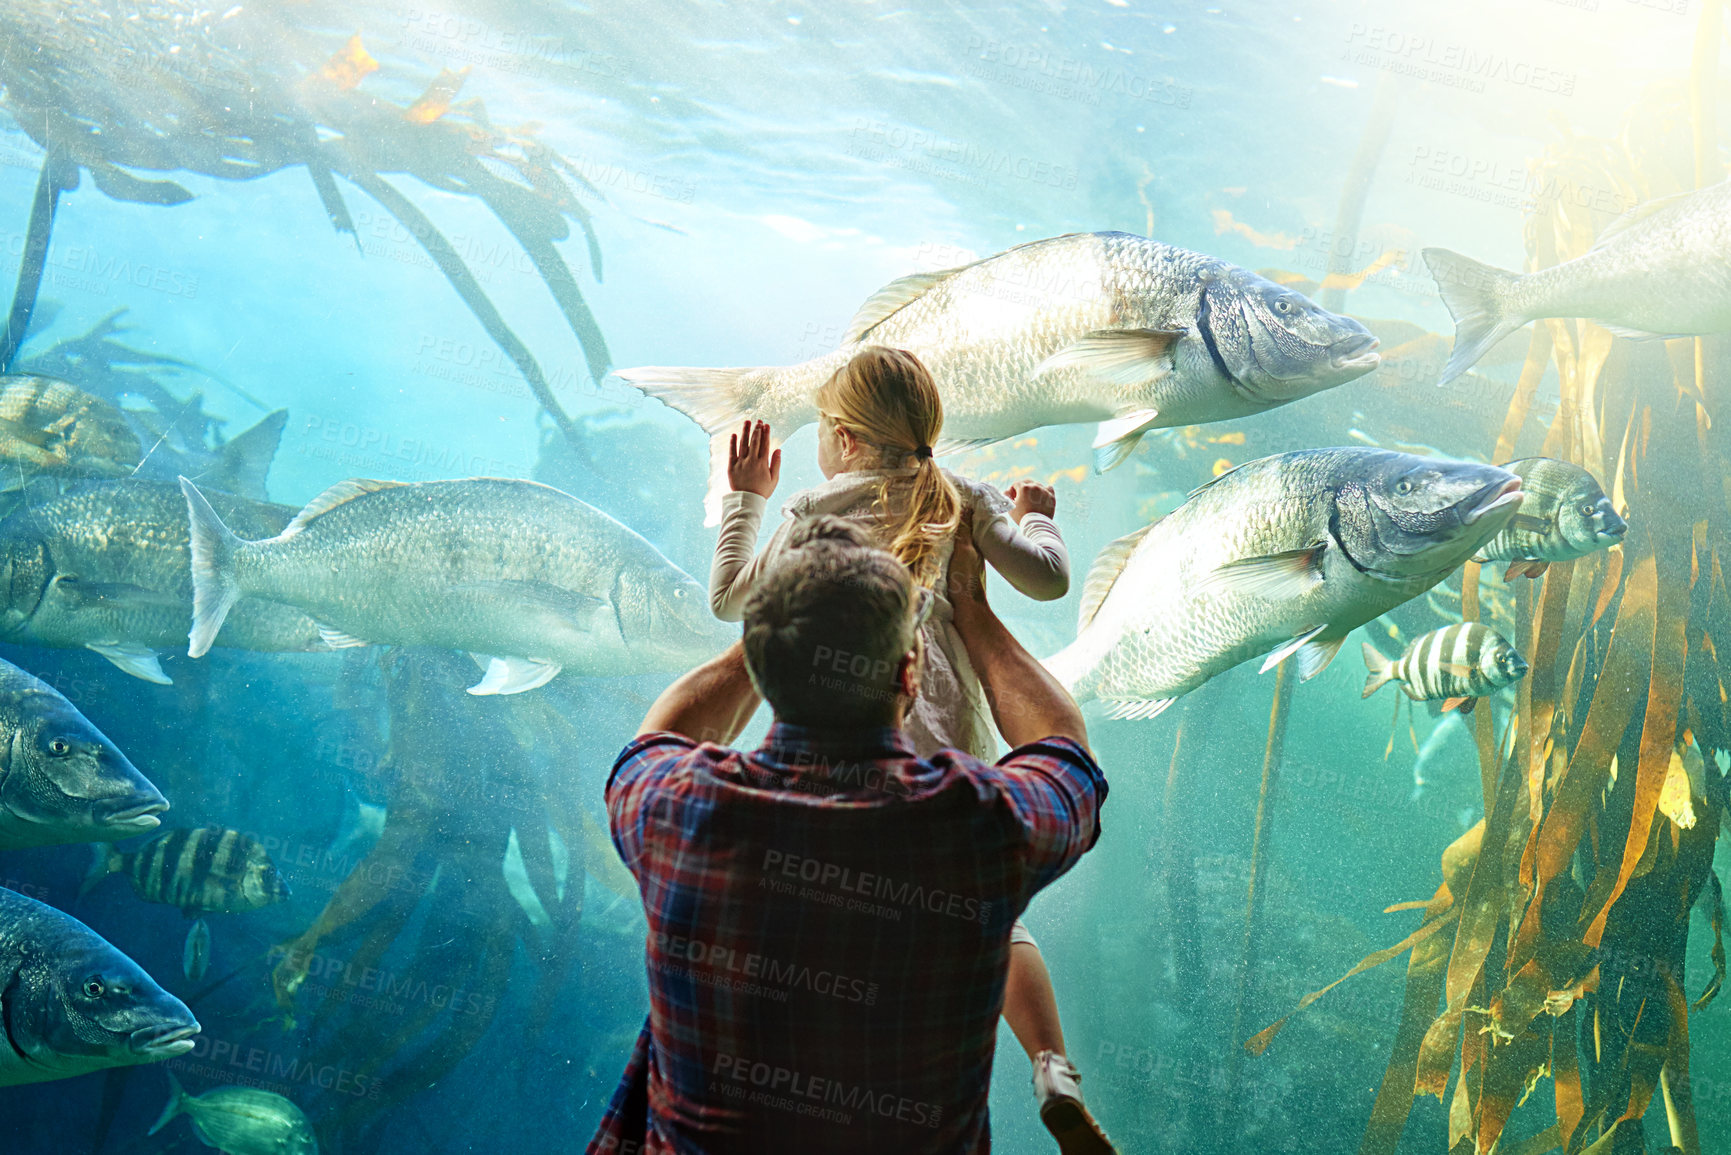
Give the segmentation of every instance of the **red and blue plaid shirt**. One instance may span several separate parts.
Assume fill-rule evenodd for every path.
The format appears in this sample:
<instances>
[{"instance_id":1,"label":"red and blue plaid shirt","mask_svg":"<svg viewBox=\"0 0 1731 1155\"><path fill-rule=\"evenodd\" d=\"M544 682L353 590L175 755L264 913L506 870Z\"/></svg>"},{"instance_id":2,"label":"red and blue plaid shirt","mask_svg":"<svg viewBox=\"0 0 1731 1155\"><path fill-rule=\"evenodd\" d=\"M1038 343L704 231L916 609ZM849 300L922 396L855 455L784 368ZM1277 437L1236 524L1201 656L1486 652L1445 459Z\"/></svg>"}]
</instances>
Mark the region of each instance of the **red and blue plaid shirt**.
<instances>
[{"instance_id":1,"label":"red and blue plaid shirt","mask_svg":"<svg viewBox=\"0 0 1731 1155\"><path fill-rule=\"evenodd\" d=\"M851 1152L905 1155L986 1152L990 1147L987 1101L996 1029L1004 994L1010 928L1035 893L1064 873L1097 839L1106 782L1088 753L1067 738L1029 744L990 765L951 749L922 762L897 730L837 733L776 724L758 752L744 753L665 732L642 735L622 751L606 790L614 842L639 884L647 916L650 1014L589 1154Z\"/></svg>"}]
</instances>

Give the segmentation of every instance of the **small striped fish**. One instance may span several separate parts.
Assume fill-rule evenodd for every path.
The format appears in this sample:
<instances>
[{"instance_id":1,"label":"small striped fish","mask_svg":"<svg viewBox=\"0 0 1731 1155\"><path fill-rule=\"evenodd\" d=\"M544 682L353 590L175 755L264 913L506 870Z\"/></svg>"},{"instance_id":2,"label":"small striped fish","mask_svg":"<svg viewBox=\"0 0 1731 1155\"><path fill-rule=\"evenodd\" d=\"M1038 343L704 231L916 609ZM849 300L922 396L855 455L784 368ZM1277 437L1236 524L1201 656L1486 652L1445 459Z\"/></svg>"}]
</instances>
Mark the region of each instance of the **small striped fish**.
<instances>
[{"instance_id":1,"label":"small striped fish","mask_svg":"<svg viewBox=\"0 0 1731 1155\"><path fill-rule=\"evenodd\" d=\"M135 893L144 900L178 907L189 915L195 912L244 912L284 900L290 891L259 841L238 831L217 827L163 830L136 850L123 853L111 847L101 845L81 892L86 892L110 874L124 873L131 881Z\"/></svg>"},{"instance_id":2,"label":"small striped fish","mask_svg":"<svg viewBox=\"0 0 1731 1155\"><path fill-rule=\"evenodd\" d=\"M1362 695L1367 698L1392 680L1414 701L1445 699L1444 710L1460 707L1466 713L1479 698L1521 679L1529 669L1525 661L1509 642L1492 629L1478 623L1462 623L1431 631L1414 640L1397 660L1390 661L1368 642L1362 648L1369 672Z\"/></svg>"}]
</instances>

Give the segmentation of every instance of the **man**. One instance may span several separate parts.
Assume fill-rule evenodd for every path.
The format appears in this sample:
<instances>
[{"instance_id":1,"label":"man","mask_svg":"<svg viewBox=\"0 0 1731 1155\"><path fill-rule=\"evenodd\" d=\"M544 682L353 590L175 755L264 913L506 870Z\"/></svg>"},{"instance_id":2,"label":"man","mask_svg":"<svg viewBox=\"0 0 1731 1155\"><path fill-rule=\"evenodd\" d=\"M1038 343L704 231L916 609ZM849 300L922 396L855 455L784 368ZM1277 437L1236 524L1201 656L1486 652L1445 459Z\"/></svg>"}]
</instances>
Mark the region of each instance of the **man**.
<instances>
[{"instance_id":1,"label":"man","mask_svg":"<svg viewBox=\"0 0 1731 1155\"><path fill-rule=\"evenodd\" d=\"M890 554L868 547L860 529L832 517L805 523L745 608L743 642L668 687L618 760L606 792L615 845L640 884L648 920L651 1014L590 1152L594 1155L857 1152L948 1155L989 1150L987 1096L1012 923L1035 893L1065 872L1097 840L1106 784L1090 755L1076 704L1006 630L986 604L978 557L959 533L950 589L955 621L1011 753L993 767L951 750L921 762L898 729L919 684L918 628L933 599ZM732 739L755 708L760 690L776 714L763 748L747 755L698 738Z\"/></svg>"}]
</instances>

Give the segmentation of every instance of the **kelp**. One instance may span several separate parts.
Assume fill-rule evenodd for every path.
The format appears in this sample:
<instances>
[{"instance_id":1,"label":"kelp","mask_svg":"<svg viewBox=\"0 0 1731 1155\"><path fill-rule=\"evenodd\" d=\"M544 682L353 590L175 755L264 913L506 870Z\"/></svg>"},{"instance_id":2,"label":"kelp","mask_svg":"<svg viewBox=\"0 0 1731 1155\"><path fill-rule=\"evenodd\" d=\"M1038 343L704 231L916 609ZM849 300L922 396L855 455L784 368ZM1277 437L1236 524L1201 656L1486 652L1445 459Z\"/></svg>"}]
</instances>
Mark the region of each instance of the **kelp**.
<instances>
[{"instance_id":1,"label":"kelp","mask_svg":"<svg viewBox=\"0 0 1731 1155\"><path fill-rule=\"evenodd\" d=\"M406 175L433 189L478 200L500 221L528 256L580 346L590 375L598 383L611 367L605 339L556 243L569 239L573 221L583 233L592 274L601 277L600 247L577 189L598 200L600 193L567 161L525 129L494 125L479 100L455 101L466 73L443 73L428 82L420 97L403 105L360 88L379 67L356 35L339 48L315 28L314 11L296 12L301 24L266 6L237 6L221 13L177 0L147 6L125 21L107 19L98 0L28 0L0 10L0 37L29 49L0 56L4 108L45 153L17 288L0 342L0 366L9 362L30 321L56 204L88 174L99 191L114 199L172 207L194 197L173 179L143 180L128 170L195 174L222 180L251 180L292 167L304 168L335 229L357 234L336 179L342 177L377 201L425 250L490 336L514 363L557 428L576 444L577 431L555 397L536 358L497 310L454 245L388 178Z\"/></svg>"},{"instance_id":2,"label":"kelp","mask_svg":"<svg viewBox=\"0 0 1731 1155\"><path fill-rule=\"evenodd\" d=\"M1622 342L1589 321L1553 320L1536 324L1506 416L1483 450L1495 461L1538 452L1576 462L1604 479L1632 526L1620 547L1550 570L1517 595L1514 640L1530 663L1504 736L1486 710L1476 720L1487 817L1443 855L1443 882L1411 934L1366 958L1337 982L1410 951L1405 999L1386 1071L1359 1148L1360 1155L1393 1155L1415 1096L1434 1095L1448 1107L1447 1151L1490 1152L1515 1113L1549 1077L1554 1121L1513 1149L1524 1154L1643 1151L1642 1118L1657 1092L1664 1103L1670 1143L1688 1155L1701 1151L1689 1079L1689 1014L1707 1005L1723 983L1719 885L1710 868L1728 786L1709 755L1695 823L1685 829L1657 805L1676 752L1694 743L1707 753L1731 750L1731 720L1718 656L1731 642L1731 613L1722 558L1731 551L1731 484L1700 484L1727 476L1718 402L1731 383L1731 352L1718 337L1666 344ZM1717 3L1701 25L1715 47L1697 53L1691 89L1694 165L1641 126L1663 119L1691 121L1681 90L1656 88L1630 113L1630 130L1616 142L1566 135L1531 165L1548 186L1615 190L1627 205L1720 179L1708 102L1719 28ZM1563 199L1536 206L1526 221L1527 269L1546 268L1586 253L1613 215ZM1713 925L1712 976L1692 1005L1685 977L1690 912L1701 899ZM1560 402L1537 444L1528 421L1548 380L1555 380ZM1460 591L1463 616L1479 617L1486 577L1471 566ZM1244 1043L1250 1053L1265 1051L1288 1020L1283 1018ZM1303 997L1300 1010L1324 996L1332 984Z\"/></svg>"},{"instance_id":3,"label":"kelp","mask_svg":"<svg viewBox=\"0 0 1731 1155\"><path fill-rule=\"evenodd\" d=\"M543 1023L575 953L585 873L582 855L573 854L562 898L545 839L520 840L528 878L551 915L549 926L535 927L509 891L502 866L513 829L538 830L548 822L574 852L587 838L575 804L545 781L533 749L546 747L549 733L571 735L569 725L546 700L474 697L464 692L475 670L470 658L445 652L398 649L380 659L389 719L382 766L389 783L388 818L377 843L340 883L320 914L303 933L275 948L271 985L279 1009L310 1065L342 1064L376 1085L364 1096L334 1092L303 1103L327 1143L338 1142L345 1151L373 1150L390 1110L424 1091L457 1066L478 1045L499 1012L519 943L541 976L531 1009L534 1022ZM308 980L328 976L334 967L341 978L314 992ZM363 998L351 975L375 976Z\"/></svg>"}]
</instances>

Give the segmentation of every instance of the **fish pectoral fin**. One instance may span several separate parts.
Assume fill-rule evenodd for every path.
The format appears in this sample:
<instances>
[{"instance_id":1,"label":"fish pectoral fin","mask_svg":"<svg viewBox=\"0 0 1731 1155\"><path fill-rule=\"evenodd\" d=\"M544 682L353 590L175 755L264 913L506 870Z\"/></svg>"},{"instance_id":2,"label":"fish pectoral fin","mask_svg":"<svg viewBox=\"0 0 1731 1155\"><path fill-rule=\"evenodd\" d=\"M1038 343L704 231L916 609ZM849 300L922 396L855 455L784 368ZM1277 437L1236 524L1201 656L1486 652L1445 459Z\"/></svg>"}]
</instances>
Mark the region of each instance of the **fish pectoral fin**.
<instances>
[{"instance_id":1,"label":"fish pectoral fin","mask_svg":"<svg viewBox=\"0 0 1731 1155\"><path fill-rule=\"evenodd\" d=\"M85 647L102 656L124 672L151 683L162 685L172 684L172 680L162 671L157 653L147 647L131 643L87 643Z\"/></svg>"},{"instance_id":2,"label":"fish pectoral fin","mask_svg":"<svg viewBox=\"0 0 1731 1155\"><path fill-rule=\"evenodd\" d=\"M1549 563L1541 560L1533 559L1516 559L1510 563L1504 575L1504 580L1509 581L1522 577L1537 578L1544 574Z\"/></svg>"},{"instance_id":3,"label":"fish pectoral fin","mask_svg":"<svg viewBox=\"0 0 1731 1155\"><path fill-rule=\"evenodd\" d=\"M558 675L562 669L561 664L537 659L518 657L492 657L485 655L471 654L479 662L485 661L485 671L481 680L466 691L475 696L510 695L530 691L544 685Z\"/></svg>"},{"instance_id":4,"label":"fish pectoral fin","mask_svg":"<svg viewBox=\"0 0 1731 1155\"><path fill-rule=\"evenodd\" d=\"M1344 635L1340 638L1327 641L1312 640L1299 649L1297 655L1300 680L1307 681L1319 674L1333 661L1345 640Z\"/></svg>"},{"instance_id":5,"label":"fish pectoral fin","mask_svg":"<svg viewBox=\"0 0 1731 1155\"><path fill-rule=\"evenodd\" d=\"M1093 443L1096 473L1104 473L1119 464L1130 455L1145 433L1156 425L1159 415L1157 410L1149 408L1134 411L1100 423Z\"/></svg>"},{"instance_id":6,"label":"fish pectoral fin","mask_svg":"<svg viewBox=\"0 0 1731 1155\"><path fill-rule=\"evenodd\" d=\"M1319 544L1300 549L1232 561L1220 566L1198 583L1194 592L1227 592L1273 600L1292 598L1307 594L1323 581L1322 561L1325 545Z\"/></svg>"},{"instance_id":7,"label":"fish pectoral fin","mask_svg":"<svg viewBox=\"0 0 1731 1155\"><path fill-rule=\"evenodd\" d=\"M368 646L373 643L320 623L316 623L320 639L327 647L333 650Z\"/></svg>"},{"instance_id":8,"label":"fish pectoral fin","mask_svg":"<svg viewBox=\"0 0 1731 1155\"><path fill-rule=\"evenodd\" d=\"M1463 679L1469 677L1472 672L1472 667L1468 665L1459 663L1441 663L1436 667L1440 671Z\"/></svg>"},{"instance_id":9,"label":"fish pectoral fin","mask_svg":"<svg viewBox=\"0 0 1731 1155\"><path fill-rule=\"evenodd\" d=\"M1476 699L1468 697L1453 697L1445 700L1441 708L1444 713L1457 709L1463 714L1470 713L1476 703Z\"/></svg>"},{"instance_id":10,"label":"fish pectoral fin","mask_svg":"<svg viewBox=\"0 0 1731 1155\"><path fill-rule=\"evenodd\" d=\"M1299 651L1328 627L1325 622L1294 637L1267 655L1259 671L1265 673L1293 654Z\"/></svg>"},{"instance_id":11,"label":"fish pectoral fin","mask_svg":"<svg viewBox=\"0 0 1731 1155\"><path fill-rule=\"evenodd\" d=\"M1090 332L1053 353L1034 368L1032 376L1074 368L1106 384L1125 387L1149 383L1171 372L1174 366L1172 349L1177 340L1185 335L1183 330L1149 329L1109 329Z\"/></svg>"}]
</instances>

